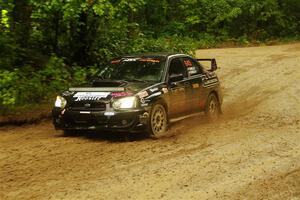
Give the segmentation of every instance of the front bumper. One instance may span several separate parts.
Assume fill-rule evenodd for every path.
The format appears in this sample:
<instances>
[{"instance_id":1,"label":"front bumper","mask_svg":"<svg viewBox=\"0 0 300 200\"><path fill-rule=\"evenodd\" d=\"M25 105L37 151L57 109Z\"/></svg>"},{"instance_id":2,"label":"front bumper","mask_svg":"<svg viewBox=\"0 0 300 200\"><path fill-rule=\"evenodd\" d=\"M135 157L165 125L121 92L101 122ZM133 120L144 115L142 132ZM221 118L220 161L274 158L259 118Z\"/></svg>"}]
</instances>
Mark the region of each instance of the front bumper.
<instances>
[{"instance_id":1,"label":"front bumper","mask_svg":"<svg viewBox=\"0 0 300 200\"><path fill-rule=\"evenodd\" d=\"M112 112L104 111L86 111L62 110L58 108L54 108L52 111L53 123L56 129L69 130L105 130L110 131L108 130L115 131L132 131L143 130L148 124L148 111L144 109L129 110L119 111L110 111Z\"/></svg>"}]
</instances>

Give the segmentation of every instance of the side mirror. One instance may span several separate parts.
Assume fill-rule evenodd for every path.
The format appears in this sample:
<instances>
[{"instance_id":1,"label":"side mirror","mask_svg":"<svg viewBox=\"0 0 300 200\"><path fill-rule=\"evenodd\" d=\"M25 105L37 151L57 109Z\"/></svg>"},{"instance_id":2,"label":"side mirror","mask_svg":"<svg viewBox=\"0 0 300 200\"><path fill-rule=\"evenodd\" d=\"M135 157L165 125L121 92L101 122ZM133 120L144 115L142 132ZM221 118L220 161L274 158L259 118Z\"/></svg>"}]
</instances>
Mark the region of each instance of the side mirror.
<instances>
[{"instance_id":1,"label":"side mirror","mask_svg":"<svg viewBox=\"0 0 300 200\"><path fill-rule=\"evenodd\" d=\"M215 59L212 59L211 62L211 69L208 71L212 71L210 72L215 71L217 70L217 64Z\"/></svg>"},{"instance_id":2,"label":"side mirror","mask_svg":"<svg viewBox=\"0 0 300 200\"><path fill-rule=\"evenodd\" d=\"M184 79L184 78L183 74L171 74L169 78L169 82L171 83L180 81Z\"/></svg>"}]
</instances>

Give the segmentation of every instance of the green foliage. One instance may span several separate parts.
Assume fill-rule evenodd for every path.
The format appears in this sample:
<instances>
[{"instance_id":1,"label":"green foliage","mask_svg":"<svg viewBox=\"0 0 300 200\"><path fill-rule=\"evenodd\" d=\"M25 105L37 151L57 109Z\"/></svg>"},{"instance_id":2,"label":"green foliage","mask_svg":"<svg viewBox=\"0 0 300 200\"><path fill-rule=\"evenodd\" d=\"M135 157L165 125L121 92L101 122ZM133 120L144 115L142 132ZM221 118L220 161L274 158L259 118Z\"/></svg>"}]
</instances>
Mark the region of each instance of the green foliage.
<instances>
[{"instance_id":1,"label":"green foliage","mask_svg":"<svg viewBox=\"0 0 300 200\"><path fill-rule=\"evenodd\" d=\"M28 65L22 67L13 71L4 70L0 70L0 104L3 107L10 107L14 105L22 105L28 103L38 103L42 100L48 98L56 92L64 89L69 83L71 77L70 72L66 71L65 65L62 59L52 56L49 61L45 67L37 71L32 67Z\"/></svg>"},{"instance_id":2,"label":"green foliage","mask_svg":"<svg viewBox=\"0 0 300 200\"><path fill-rule=\"evenodd\" d=\"M17 58L18 55L16 53L18 49L18 46L13 39L9 33L5 32L0 32L0 70L3 69L11 69L11 66L16 62Z\"/></svg>"},{"instance_id":3,"label":"green foliage","mask_svg":"<svg viewBox=\"0 0 300 200\"><path fill-rule=\"evenodd\" d=\"M15 104L16 102L17 91L15 87L15 81L18 80L18 77L16 72L11 72L7 70L0 70L0 107L10 106Z\"/></svg>"},{"instance_id":4,"label":"green foliage","mask_svg":"<svg viewBox=\"0 0 300 200\"><path fill-rule=\"evenodd\" d=\"M2 10L1 15L1 22L0 22L3 27L5 28L9 28L9 26L8 19L9 19L7 15L8 11L6 10Z\"/></svg>"},{"instance_id":5,"label":"green foliage","mask_svg":"<svg viewBox=\"0 0 300 200\"><path fill-rule=\"evenodd\" d=\"M208 0L114 0L70 0L66 1L58 0L5 0L0 2L0 107L4 108L31 103L37 103L51 97L55 93L64 89L71 85L86 83L88 79L104 68L107 62L114 57L124 54L139 52L156 52L160 51L183 52L192 54L196 48L204 48L213 47L222 42L234 41L240 44L247 44L251 41L258 42L280 38L299 39L300 27L300 7L299 0Z\"/></svg>"}]
</instances>

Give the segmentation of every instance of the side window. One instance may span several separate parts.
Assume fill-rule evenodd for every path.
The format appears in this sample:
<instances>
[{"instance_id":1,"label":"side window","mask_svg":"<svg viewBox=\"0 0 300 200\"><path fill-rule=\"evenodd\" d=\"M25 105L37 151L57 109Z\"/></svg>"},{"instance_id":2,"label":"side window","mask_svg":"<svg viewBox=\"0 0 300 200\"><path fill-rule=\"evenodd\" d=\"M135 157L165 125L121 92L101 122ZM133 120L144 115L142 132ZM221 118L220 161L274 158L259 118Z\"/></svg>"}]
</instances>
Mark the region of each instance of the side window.
<instances>
[{"instance_id":1,"label":"side window","mask_svg":"<svg viewBox=\"0 0 300 200\"><path fill-rule=\"evenodd\" d=\"M187 57L185 58L183 58L183 62L184 66L187 70L188 76L198 75L198 74L202 73L202 69L199 63L198 63L192 59Z\"/></svg>"},{"instance_id":2,"label":"side window","mask_svg":"<svg viewBox=\"0 0 300 200\"><path fill-rule=\"evenodd\" d=\"M187 76L186 68L184 67L180 58L175 58L171 60L168 73L169 76L173 75L177 75L182 74L184 77L188 77Z\"/></svg>"}]
</instances>

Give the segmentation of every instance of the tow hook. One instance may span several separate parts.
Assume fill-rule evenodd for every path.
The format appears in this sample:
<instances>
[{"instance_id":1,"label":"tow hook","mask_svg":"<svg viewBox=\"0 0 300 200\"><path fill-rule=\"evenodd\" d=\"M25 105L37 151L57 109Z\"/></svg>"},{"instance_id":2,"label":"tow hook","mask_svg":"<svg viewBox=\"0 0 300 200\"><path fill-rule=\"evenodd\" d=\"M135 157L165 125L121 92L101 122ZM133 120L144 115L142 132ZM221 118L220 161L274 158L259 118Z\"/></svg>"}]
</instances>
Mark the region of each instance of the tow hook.
<instances>
[{"instance_id":1,"label":"tow hook","mask_svg":"<svg viewBox=\"0 0 300 200\"><path fill-rule=\"evenodd\" d=\"M143 114L139 116L139 119L140 123L146 125L148 122L149 117L149 113L148 112L144 112Z\"/></svg>"}]
</instances>

